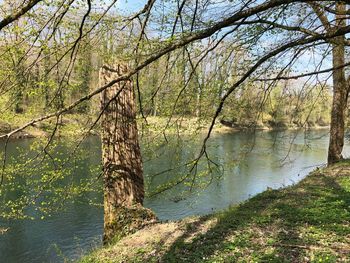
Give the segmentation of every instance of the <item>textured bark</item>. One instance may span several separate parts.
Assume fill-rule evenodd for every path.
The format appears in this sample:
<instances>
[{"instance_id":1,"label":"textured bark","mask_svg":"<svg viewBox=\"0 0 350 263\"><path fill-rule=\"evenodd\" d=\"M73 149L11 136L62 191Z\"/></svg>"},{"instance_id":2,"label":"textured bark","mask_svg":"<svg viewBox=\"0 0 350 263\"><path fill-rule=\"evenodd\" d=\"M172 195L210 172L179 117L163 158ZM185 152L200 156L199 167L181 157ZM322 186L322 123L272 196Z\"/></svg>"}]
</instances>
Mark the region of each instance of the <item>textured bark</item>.
<instances>
[{"instance_id":1,"label":"textured bark","mask_svg":"<svg viewBox=\"0 0 350 263\"><path fill-rule=\"evenodd\" d=\"M132 82L130 80L118 83L107 89L101 95L101 105L104 112L102 118L102 147L104 174L104 241L106 243L116 236L122 236L132 223L141 215L141 221L147 218L147 212L145 215L142 206L144 195L144 187L142 163L136 121L136 105ZM103 67L100 72L100 84L104 85L119 76L127 72L127 66L123 65L116 65L112 67ZM141 210L141 214L137 212Z\"/></svg>"},{"instance_id":2,"label":"textured bark","mask_svg":"<svg viewBox=\"0 0 350 263\"><path fill-rule=\"evenodd\" d=\"M345 46L344 44L345 36L339 36L334 39L332 54L333 56L333 68L337 68L333 70L333 99L331 117L330 135L330 139L328 153L328 165L334 164L342 159L342 153L344 142L345 116L345 112L347 104L348 92L348 85L345 76L345 69L342 67L345 63ZM337 27L346 27L346 21L341 15L337 15ZM337 11L342 12L346 12L346 7L344 3L337 3Z\"/></svg>"}]
</instances>

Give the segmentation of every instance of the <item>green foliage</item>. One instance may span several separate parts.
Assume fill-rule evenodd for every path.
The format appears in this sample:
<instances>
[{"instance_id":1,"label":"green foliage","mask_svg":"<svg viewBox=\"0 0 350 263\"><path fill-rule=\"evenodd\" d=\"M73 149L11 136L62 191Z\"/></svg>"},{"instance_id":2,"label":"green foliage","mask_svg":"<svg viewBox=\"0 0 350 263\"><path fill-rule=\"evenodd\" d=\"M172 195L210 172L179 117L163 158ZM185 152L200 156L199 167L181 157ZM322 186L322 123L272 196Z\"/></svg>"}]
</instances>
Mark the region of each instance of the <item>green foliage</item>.
<instances>
[{"instance_id":1,"label":"green foliage","mask_svg":"<svg viewBox=\"0 0 350 263\"><path fill-rule=\"evenodd\" d=\"M330 115L331 95L328 87L312 86L300 90L291 83L285 83L285 85L278 84L267 90L263 87L250 82L244 88L234 94L236 95L229 99L224 112L224 118L232 122L239 127L276 128L303 128L301 127L311 128L319 126L327 126L330 122Z\"/></svg>"},{"instance_id":2,"label":"green foliage","mask_svg":"<svg viewBox=\"0 0 350 263\"><path fill-rule=\"evenodd\" d=\"M95 169L97 163L90 168L86 161L90 158L87 152L82 149L71 152L74 148L74 143L66 141L64 147L61 142L54 141L47 147L47 140L29 140L27 149L19 148L13 150L15 142L10 141L8 146L13 149L7 153L5 166L2 175L4 180L0 189L1 202L0 217L4 219L44 219L51 216L53 213L62 212L67 204L80 199L84 199L92 204L100 203L100 200L96 200L96 196L89 199L90 193L96 192L101 193L102 189L99 181L96 181L96 176L77 177L76 174L90 174L89 169ZM46 155L42 154L45 147Z\"/></svg>"}]
</instances>

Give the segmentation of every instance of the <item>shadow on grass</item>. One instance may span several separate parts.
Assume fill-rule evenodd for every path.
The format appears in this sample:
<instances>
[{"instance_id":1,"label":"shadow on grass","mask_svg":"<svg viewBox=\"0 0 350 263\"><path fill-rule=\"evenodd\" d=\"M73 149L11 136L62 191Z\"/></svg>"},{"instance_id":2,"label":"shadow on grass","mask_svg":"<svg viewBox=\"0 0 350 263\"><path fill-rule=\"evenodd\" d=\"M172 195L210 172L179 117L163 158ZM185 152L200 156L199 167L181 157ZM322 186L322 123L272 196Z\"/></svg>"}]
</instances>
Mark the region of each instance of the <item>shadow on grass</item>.
<instances>
[{"instance_id":1,"label":"shadow on grass","mask_svg":"<svg viewBox=\"0 0 350 263\"><path fill-rule=\"evenodd\" d=\"M350 193L339 185L335 177L329 177L322 174L316 174L310 176L297 185L283 190L266 191L238 206L232 208L222 213L200 218L194 223L186 223L184 233L162 254L161 258L150 257L143 262L235 262L239 261L248 262L309 262L321 259L325 262L333 262L346 259L349 246ZM214 222L210 226L206 227L207 222Z\"/></svg>"}]
</instances>

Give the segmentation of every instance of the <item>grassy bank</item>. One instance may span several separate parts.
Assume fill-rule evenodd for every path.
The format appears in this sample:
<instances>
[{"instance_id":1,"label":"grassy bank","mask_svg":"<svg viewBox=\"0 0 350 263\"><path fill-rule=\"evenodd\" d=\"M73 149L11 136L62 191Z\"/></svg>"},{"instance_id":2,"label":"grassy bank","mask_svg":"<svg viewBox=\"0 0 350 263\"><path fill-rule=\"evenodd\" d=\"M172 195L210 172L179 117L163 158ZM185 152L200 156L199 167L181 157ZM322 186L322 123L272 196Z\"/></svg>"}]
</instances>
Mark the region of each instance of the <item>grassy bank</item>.
<instances>
[{"instance_id":1,"label":"grassy bank","mask_svg":"<svg viewBox=\"0 0 350 263\"><path fill-rule=\"evenodd\" d=\"M58 120L54 118L37 123L28 127L22 131L12 135L13 139L26 138L49 137L55 129L58 136L69 137L82 134L87 131L92 134L97 134L99 131L99 124L95 125L90 131L89 129L96 119L96 116L91 116L84 114L64 114L60 120L56 131L56 125ZM166 117L157 117L149 116L146 121L139 115L138 122L140 133L158 133L163 134L163 130L167 134L179 134L186 135L190 134L207 133L212 119L199 119L194 117L174 116L170 119ZM277 127L262 125L255 126L243 125L236 125L232 126L223 124L218 120L213 130L213 134L219 134L228 132L256 130L264 130L268 131L277 130L302 130L306 128L285 124ZM10 114L5 116L0 116L0 135L6 134L41 115L25 114ZM309 129L328 129L328 126L320 126L314 125Z\"/></svg>"},{"instance_id":2,"label":"grassy bank","mask_svg":"<svg viewBox=\"0 0 350 263\"><path fill-rule=\"evenodd\" d=\"M11 138L16 139L27 138L50 137L54 130L58 136L69 137L82 134L86 129L90 127L91 118L82 114L65 114L62 118L58 120L55 118L36 123L19 132L12 135ZM14 130L31 121L36 117L41 115L35 116L31 114L18 114L16 115L10 115L5 117L7 118L0 119L0 135L6 134ZM97 132L93 129L90 133L94 134Z\"/></svg>"},{"instance_id":3,"label":"grassy bank","mask_svg":"<svg viewBox=\"0 0 350 263\"><path fill-rule=\"evenodd\" d=\"M350 162L348 161L329 168L315 171L297 185L278 190L268 190L241 204L230 208L225 211L208 216L191 218L176 222L158 223L150 226L108 247L97 250L82 259L81 263L94 262L350 262Z\"/></svg>"}]
</instances>

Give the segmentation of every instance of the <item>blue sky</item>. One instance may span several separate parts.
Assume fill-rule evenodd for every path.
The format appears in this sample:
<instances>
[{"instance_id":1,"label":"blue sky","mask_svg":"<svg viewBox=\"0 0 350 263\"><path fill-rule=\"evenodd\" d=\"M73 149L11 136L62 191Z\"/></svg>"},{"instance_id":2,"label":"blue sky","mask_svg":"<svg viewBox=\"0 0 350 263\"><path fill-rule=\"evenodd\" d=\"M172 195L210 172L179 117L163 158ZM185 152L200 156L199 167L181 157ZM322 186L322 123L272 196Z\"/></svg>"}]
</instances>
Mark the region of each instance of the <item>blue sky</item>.
<instances>
[{"instance_id":1,"label":"blue sky","mask_svg":"<svg viewBox=\"0 0 350 263\"><path fill-rule=\"evenodd\" d=\"M124 14L127 14L135 12L143 8L147 1L145 0L118 0L115 5L118 10ZM109 0L110 1L106 1L107 6L111 1Z\"/></svg>"}]
</instances>

